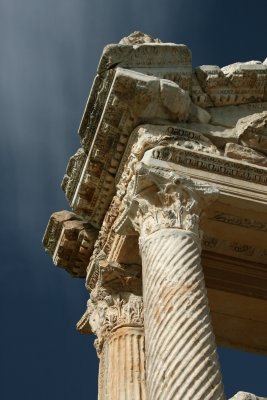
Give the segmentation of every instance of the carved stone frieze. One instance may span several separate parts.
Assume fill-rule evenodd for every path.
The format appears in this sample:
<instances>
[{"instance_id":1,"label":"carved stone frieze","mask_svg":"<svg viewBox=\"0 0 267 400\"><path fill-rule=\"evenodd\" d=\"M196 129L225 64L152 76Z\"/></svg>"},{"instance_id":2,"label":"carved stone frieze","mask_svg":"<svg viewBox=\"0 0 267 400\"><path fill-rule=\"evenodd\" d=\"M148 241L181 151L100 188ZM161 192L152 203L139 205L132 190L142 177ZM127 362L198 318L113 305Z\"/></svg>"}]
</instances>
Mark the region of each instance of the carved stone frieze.
<instances>
[{"instance_id":1,"label":"carved stone frieze","mask_svg":"<svg viewBox=\"0 0 267 400\"><path fill-rule=\"evenodd\" d=\"M191 53L187 46L182 44L166 43L161 43L158 39L154 39L150 36L138 32L131 35L127 38L123 38L121 43L117 44L111 44L105 47L98 67L98 75L102 75L107 71L114 69L118 67L132 70L165 79L171 80L176 83L184 89L189 90L191 83L192 68Z\"/></svg>"},{"instance_id":2,"label":"carved stone frieze","mask_svg":"<svg viewBox=\"0 0 267 400\"><path fill-rule=\"evenodd\" d=\"M146 154L153 159L163 161L170 163L177 164L191 168L202 170L220 175L232 177L238 179L265 185L267 182L267 170L264 168L260 168L256 166L251 166L246 164L234 162L230 159L226 159L221 156L208 155L203 153L171 146L159 146Z\"/></svg>"},{"instance_id":3,"label":"carved stone frieze","mask_svg":"<svg viewBox=\"0 0 267 400\"><path fill-rule=\"evenodd\" d=\"M89 264L87 269L87 285L90 289L94 288L98 278L98 268L99 263L106 259L108 254L109 254L115 237L115 232L112 228L113 224L117 217L119 212L120 200L117 196L114 196L111 203L109 208L106 214L100 231L97 239L94 246L94 250ZM88 277L89 275L90 279Z\"/></svg>"},{"instance_id":4,"label":"carved stone frieze","mask_svg":"<svg viewBox=\"0 0 267 400\"><path fill-rule=\"evenodd\" d=\"M192 77L191 96L193 102L197 105L204 108L212 107L213 103L210 98L208 94L202 88L195 71L193 71Z\"/></svg>"},{"instance_id":5,"label":"carved stone frieze","mask_svg":"<svg viewBox=\"0 0 267 400\"><path fill-rule=\"evenodd\" d=\"M224 67L221 69L215 65L206 65L196 68L196 75L199 82L204 93L207 93L212 103L216 106L247 103L251 102L264 101L265 87L267 83L267 66L259 62L252 62L237 63Z\"/></svg>"},{"instance_id":6,"label":"carved stone frieze","mask_svg":"<svg viewBox=\"0 0 267 400\"><path fill-rule=\"evenodd\" d=\"M73 210L91 223L95 227L100 228L103 219L115 191L114 177L122 158L130 134L135 127L142 122L157 121L172 121L187 120L190 114L190 106L195 118L198 118L187 92L171 81L160 79L135 72L118 68L110 89L105 94L102 117L95 129L95 138L91 135L85 135L82 141L83 147L70 161L62 186Z\"/></svg>"},{"instance_id":7,"label":"carved stone frieze","mask_svg":"<svg viewBox=\"0 0 267 400\"><path fill-rule=\"evenodd\" d=\"M119 168L116 175L117 191L117 195L121 198L123 197L130 181L135 172L135 167L139 161L143 158L145 152L157 146L167 144L173 147L188 149L192 149L206 153L215 154L220 154L218 150L207 137L196 131L178 125L161 126L151 125L141 125L132 133Z\"/></svg>"}]
</instances>

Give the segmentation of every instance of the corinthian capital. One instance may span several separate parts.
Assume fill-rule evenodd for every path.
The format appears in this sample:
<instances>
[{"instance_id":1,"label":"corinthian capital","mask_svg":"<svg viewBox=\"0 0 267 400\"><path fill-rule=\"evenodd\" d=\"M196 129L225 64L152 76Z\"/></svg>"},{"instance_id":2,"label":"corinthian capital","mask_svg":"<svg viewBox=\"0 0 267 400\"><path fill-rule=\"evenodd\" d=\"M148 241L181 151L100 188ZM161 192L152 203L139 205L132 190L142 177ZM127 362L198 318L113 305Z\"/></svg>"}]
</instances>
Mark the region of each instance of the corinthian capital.
<instances>
[{"instance_id":1,"label":"corinthian capital","mask_svg":"<svg viewBox=\"0 0 267 400\"><path fill-rule=\"evenodd\" d=\"M175 228L189 231L198 234L199 230L199 217L203 209L212 201L216 198L219 192L216 188L202 181L194 181L190 179L179 175L173 170L154 167L150 167L143 163L138 163L135 175L128 186L127 192L122 203L122 211L115 224L115 228L118 233L127 234L134 234L134 231L139 232L141 241L151 234L161 229L170 228Z\"/></svg>"},{"instance_id":2,"label":"corinthian capital","mask_svg":"<svg viewBox=\"0 0 267 400\"><path fill-rule=\"evenodd\" d=\"M100 353L104 342L109 336L113 332L117 329L124 326L132 326L143 327L143 306L142 293L141 266L137 265L122 265L116 262L110 262L103 260L99 262L98 275L98 280L95 287L91 292L90 299L87 305L87 310L77 325L77 329L83 333L93 332L97 337L95 344L98 353Z\"/></svg>"}]
</instances>

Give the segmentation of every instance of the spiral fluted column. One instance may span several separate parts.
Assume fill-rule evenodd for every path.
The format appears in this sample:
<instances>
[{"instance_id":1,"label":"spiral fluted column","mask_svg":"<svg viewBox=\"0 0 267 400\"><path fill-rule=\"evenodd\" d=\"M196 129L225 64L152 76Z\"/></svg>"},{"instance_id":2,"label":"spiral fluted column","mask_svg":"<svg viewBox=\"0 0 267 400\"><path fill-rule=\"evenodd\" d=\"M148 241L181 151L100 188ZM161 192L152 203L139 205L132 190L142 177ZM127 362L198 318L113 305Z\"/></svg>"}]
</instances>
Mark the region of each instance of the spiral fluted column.
<instances>
[{"instance_id":1,"label":"spiral fluted column","mask_svg":"<svg viewBox=\"0 0 267 400\"><path fill-rule=\"evenodd\" d=\"M116 223L118 231L125 234L133 229L139 233L140 252L142 260L144 319L146 364L146 380L148 400L221 400L225 399L213 332L201 263L201 254L199 220L202 210L217 198L218 190L205 182L195 181L179 175L170 169L149 166L144 163L139 163L124 199L124 211ZM163 151L159 146L157 152ZM146 162L150 162L147 156Z\"/></svg>"},{"instance_id":2,"label":"spiral fluted column","mask_svg":"<svg viewBox=\"0 0 267 400\"><path fill-rule=\"evenodd\" d=\"M141 249L143 268L143 285L146 352L147 384L148 400L219 400L224 399L224 395L216 351L216 347L210 319L208 303L200 259L200 248L198 236L191 232L179 229L162 229L146 237L142 244Z\"/></svg>"}]
</instances>

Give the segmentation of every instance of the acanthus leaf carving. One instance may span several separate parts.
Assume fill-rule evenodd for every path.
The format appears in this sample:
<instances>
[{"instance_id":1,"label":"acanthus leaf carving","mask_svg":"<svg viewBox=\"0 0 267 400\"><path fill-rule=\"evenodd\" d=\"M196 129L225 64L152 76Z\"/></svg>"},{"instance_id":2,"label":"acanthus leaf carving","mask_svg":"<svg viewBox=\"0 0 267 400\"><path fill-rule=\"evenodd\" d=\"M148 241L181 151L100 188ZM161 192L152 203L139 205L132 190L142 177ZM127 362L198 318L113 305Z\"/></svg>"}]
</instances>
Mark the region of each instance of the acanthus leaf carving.
<instances>
[{"instance_id":1,"label":"acanthus leaf carving","mask_svg":"<svg viewBox=\"0 0 267 400\"><path fill-rule=\"evenodd\" d=\"M198 224L201 211L209 202L215 200L219 192L215 187L200 181L196 182L185 177L180 176L171 170L165 169L158 169L154 167L149 167L143 163L136 164L136 172L128 186L127 192L121 204L121 213L115 223L115 229L118 233L129 234L133 234L135 230L140 233L140 239L141 243L144 238L160 229L173 228L188 230L193 232L199 234Z\"/></svg>"},{"instance_id":2,"label":"acanthus leaf carving","mask_svg":"<svg viewBox=\"0 0 267 400\"><path fill-rule=\"evenodd\" d=\"M142 297L141 266L137 265L122 265L116 262L109 262L103 259L98 261L98 279L96 285L92 290L85 315L77 326L84 329L84 320L86 320L87 327L90 327L91 332L96 334L97 338L95 344L98 354L100 353L104 342L114 330L124 326L143 326L143 302Z\"/></svg>"}]
</instances>

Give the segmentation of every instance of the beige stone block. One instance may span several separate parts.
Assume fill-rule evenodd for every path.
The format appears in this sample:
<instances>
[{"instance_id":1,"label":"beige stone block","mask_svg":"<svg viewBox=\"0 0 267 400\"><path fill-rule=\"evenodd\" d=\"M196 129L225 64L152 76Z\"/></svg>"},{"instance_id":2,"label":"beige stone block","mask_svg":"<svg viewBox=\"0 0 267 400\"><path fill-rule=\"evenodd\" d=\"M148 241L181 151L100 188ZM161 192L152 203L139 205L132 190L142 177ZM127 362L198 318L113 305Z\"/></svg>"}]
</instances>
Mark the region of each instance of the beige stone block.
<instances>
[{"instance_id":1,"label":"beige stone block","mask_svg":"<svg viewBox=\"0 0 267 400\"><path fill-rule=\"evenodd\" d=\"M267 154L267 111L263 111L262 113L253 114L238 120L235 130L236 135L238 138L240 143L249 147Z\"/></svg>"},{"instance_id":2,"label":"beige stone block","mask_svg":"<svg viewBox=\"0 0 267 400\"><path fill-rule=\"evenodd\" d=\"M231 158L236 159L250 163L264 166L265 168L267 165L267 158L265 155L254 150L249 147L243 146L233 143L227 143L225 147L225 150L224 155L227 157Z\"/></svg>"},{"instance_id":3,"label":"beige stone block","mask_svg":"<svg viewBox=\"0 0 267 400\"><path fill-rule=\"evenodd\" d=\"M229 400L267 400L267 397L259 397L253 394L246 392L242 392L240 391L233 397Z\"/></svg>"},{"instance_id":4,"label":"beige stone block","mask_svg":"<svg viewBox=\"0 0 267 400\"><path fill-rule=\"evenodd\" d=\"M43 240L43 243L46 250L52 257L54 264L65 269L74 276L79 277L84 277L86 273L86 267L92 254L95 241L97 237L97 230L85 221L73 213L66 211L63 211L52 214L50 218Z\"/></svg>"}]
</instances>

